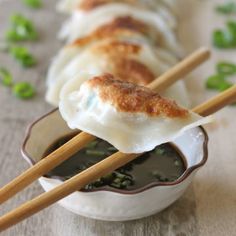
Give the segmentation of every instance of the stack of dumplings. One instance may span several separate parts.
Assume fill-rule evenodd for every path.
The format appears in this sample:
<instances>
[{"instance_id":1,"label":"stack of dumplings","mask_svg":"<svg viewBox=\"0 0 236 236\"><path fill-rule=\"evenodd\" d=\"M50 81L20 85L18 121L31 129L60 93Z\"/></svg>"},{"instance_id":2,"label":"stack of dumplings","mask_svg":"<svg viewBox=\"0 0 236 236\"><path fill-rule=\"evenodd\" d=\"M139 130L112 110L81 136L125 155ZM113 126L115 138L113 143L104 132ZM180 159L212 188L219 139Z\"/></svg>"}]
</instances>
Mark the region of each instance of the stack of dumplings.
<instances>
[{"instance_id":1,"label":"stack of dumplings","mask_svg":"<svg viewBox=\"0 0 236 236\"><path fill-rule=\"evenodd\" d=\"M99 75L99 73L111 73L123 80L135 83L141 85L145 85L177 63L182 56L182 49L176 38L175 0L69 0L62 0L57 7L61 12L72 14L61 29L60 36L67 42L65 47L63 47L53 61L50 67L47 78L47 89L46 100L53 105L58 106L60 98L60 91L67 82L75 77L79 80L78 74L82 72L86 72L92 75ZM189 105L184 83L180 81L168 89L163 95L172 98L185 106ZM127 77L119 76L123 69ZM81 80L81 84L85 81Z\"/></svg>"},{"instance_id":2,"label":"stack of dumplings","mask_svg":"<svg viewBox=\"0 0 236 236\"><path fill-rule=\"evenodd\" d=\"M62 48L51 64L47 78L47 87L46 100L53 105L58 106L63 117L70 127L79 129L88 132L109 142L122 152L131 153L138 153L151 150L161 143L169 141L187 129L203 124L206 120L176 104L181 104L185 107L189 106L188 98L183 81L177 82L159 95L144 87L173 66L183 55L182 50L175 33L177 24L175 16L175 0L63 0L57 5L60 11L71 15L60 31L60 38L66 41L66 46Z\"/></svg>"}]
</instances>

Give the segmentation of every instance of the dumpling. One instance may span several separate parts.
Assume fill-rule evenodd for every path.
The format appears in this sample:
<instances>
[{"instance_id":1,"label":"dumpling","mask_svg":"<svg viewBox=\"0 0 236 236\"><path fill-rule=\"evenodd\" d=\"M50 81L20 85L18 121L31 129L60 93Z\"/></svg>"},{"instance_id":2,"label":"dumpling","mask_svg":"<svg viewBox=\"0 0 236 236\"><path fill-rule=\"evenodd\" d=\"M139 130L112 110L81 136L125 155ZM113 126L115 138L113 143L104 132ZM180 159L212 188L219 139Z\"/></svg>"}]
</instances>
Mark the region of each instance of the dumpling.
<instances>
[{"instance_id":1,"label":"dumpling","mask_svg":"<svg viewBox=\"0 0 236 236\"><path fill-rule=\"evenodd\" d=\"M95 8L114 3L124 3L132 5L135 5L147 8L154 11L161 7L167 11L167 9L170 11L174 12L175 10L175 4L176 6L175 0L61 0L57 6L57 9L62 12L66 12L70 13L75 10L86 11L90 11L95 9Z\"/></svg>"},{"instance_id":2,"label":"dumpling","mask_svg":"<svg viewBox=\"0 0 236 236\"><path fill-rule=\"evenodd\" d=\"M164 20L168 22L168 24L175 28L176 24L175 14L176 10L176 3L172 0L61 0L57 6L58 10L62 12L66 12L71 13L75 11L79 12L81 14L85 14L96 9L100 7L104 7L105 5L117 3L130 4L128 5L144 8L153 11L163 17Z\"/></svg>"},{"instance_id":3,"label":"dumpling","mask_svg":"<svg viewBox=\"0 0 236 236\"><path fill-rule=\"evenodd\" d=\"M142 1L143 0L61 0L57 6L57 7L59 11L66 12L70 13L75 10L85 11L86 12L96 9L96 8L110 4L117 3L122 3L134 5L139 5L143 6L144 5ZM150 1L154 7L156 4L149 0L147 5L149 6L150 5Z\"/></svg>"},{"instance_id":4,"label":"dumpling","mask_svg":"<svg viewBox=\"0 0 236 236\"><path fill-rule=\"evenodd\" d=\"M176 55L181 56L182 54L182 50L179 44L176 39L170 20L166 20L162 15L142 8L120 3L113 3L97 8L92 11L88 12L74 11L72 16L64 25L60 33L60 37L66 39L70 42L75 41L76 39L84 37L89 35L97 29L102 26L108 24L117 18L122 17L131 17L138 21L142 22L143 24L147 25L158 35L157 40L157 46L163 46L171 51Z\"/></svg>"},{"instance_id":5,"label":"dumpling","mask_svg":"<svg viewBox=\"0 0 236 236\"><path fill-rule=\"evenodd\" d=\"M125 153L140 153L152 150L159 144L164 143L173 139L188 129L200 125L209 121L209 119L204 119L200 116L176 104L176 102L167 99L147 88L130 83L117 80L110 74L102 74L104 75L92 77L84 83L82 85L79 90L76 90L76 85L68 83L62 90L59 108L62 116L65 120L70 128L82 130L105 140L112 144L119 150ZM89 77L89 75L84 74L80 76L85 76Z\"/></svg>"},{"instance_id":6,"label":"dumpling","mask_svg":"<svg viewBox=\"0 0 236 236\"><path fill-rule=\"evenodd\" d=\"M148 43L139 44L121 40L107 39L93 45L89 47L80 53L76 53L81 49L76 48L74 51L70 48L59 56L50 72L48 77L46 99L48 102L54 105L58 105L60 92L67 81L76 77L78 83L82 84L84 81L83 77L78 77L77 75L82 72L92 75L96 75L108 72L113 74L120 79L142 85L146 85L168 69L172 65L176 63L176 59L164 51L163 50L155 51ZM185 93L183 82L180 82L173 85L172 90L177 89L173 95L175 99L179 99L184 102L186 97L186 91Z\"/></svg>"}]
</instances>

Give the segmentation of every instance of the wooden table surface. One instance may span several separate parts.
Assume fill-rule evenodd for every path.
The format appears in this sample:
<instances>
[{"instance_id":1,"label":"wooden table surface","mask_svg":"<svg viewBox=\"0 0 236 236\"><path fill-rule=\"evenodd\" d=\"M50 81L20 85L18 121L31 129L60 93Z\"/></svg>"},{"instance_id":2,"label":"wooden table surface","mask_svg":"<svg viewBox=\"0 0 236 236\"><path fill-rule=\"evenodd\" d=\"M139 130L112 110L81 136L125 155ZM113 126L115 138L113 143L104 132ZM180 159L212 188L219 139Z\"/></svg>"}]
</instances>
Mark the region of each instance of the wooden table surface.
<instances>
[{"instance_id":1,"label":"wooden table surface","mask_svg":"<svg viewBox=\"0 0 236 236\"><path fill-rule=\"evenodd\" d=\"M160 213L144 219L128 222L104 222L80 217L67 211L58 205L54 205L1 234L5 236L113 236L156 236L160 235L177 236L199 235L204 236L213 235L236 236L236 127L235 119L236 115L236 107L227 107L216 115L216 122L207 127L210 138L209 151L209 161L198 173L193 183L182 197L167 209ZM52 108L44 102L45 84L45 75L50 61L62 44L56 40L56 34L63 19L61 15L57 14L54 9L56 1L50 0L44 1L44 7L40 10L28 10L20 1L8 0L0 0L0 35L1 42L8 23L8 19L12 12L21 12L34 19L40 34L40 39L38 43L28 43L27 45L36 56L38 60L38 66L32 69L22 70L9 55L0 52L0 65L9 68L17 81L25 80L30 81L37 86L38 95L35 99L26 102L15 99L8 90L0 86L0 149L0 186L5 184L26 169L28 166L22 158L20 153L20 149L27 125L35 119ZM180 21L180 37L188 53L202 44L211 47L211 32L217 26L222 26L226 18L215 13L213 9L216 3L225 1L179 0L179 5L181 10ZM193 74L187 81L187 85L193 104L197 104L214 95L214 93L205 90L203 82L207 76L214 72L214 65L218 60L231 58L236 64L236 50L231 52L214 50L212 59ZM16 197L0 207L1 215L27 200L43 192L41 186L36 182Z\"/></svg>"}]
</instances>

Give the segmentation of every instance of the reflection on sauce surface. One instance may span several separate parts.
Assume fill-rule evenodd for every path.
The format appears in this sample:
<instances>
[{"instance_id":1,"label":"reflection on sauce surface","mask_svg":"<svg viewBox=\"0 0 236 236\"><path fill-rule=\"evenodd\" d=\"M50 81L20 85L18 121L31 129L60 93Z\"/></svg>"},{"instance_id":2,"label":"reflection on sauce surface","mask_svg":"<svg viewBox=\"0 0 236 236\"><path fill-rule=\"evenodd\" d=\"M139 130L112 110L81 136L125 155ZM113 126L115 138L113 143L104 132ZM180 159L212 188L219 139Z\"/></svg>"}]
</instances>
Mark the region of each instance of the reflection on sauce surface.
<instances>
[{"instance_id":1,"label":"reflection on sauce surface","mask_svg":"<svg viewBox=\"0 0 236 236\"><path fill-rule=\"evenodd\" d=\"M84 187L83 190L100 189L106 187L128 190L134 190L145 186L153 182L172 182L178 179L183 174L186 169L184 158L180 151L173 145L169 143L167 143L156 147L155 149L142 155L135 160L122 167L110 174ZM50 177L59 177L64 180L68 179L89 167L118 151L112 145L107 142L100 139L98 139L89 144L66 161L51 171L45 176ZM46 152L45 156L47 155L61 146L77 134L72 134L61 138L51 145Z\"/></svg>"}]
</instances>

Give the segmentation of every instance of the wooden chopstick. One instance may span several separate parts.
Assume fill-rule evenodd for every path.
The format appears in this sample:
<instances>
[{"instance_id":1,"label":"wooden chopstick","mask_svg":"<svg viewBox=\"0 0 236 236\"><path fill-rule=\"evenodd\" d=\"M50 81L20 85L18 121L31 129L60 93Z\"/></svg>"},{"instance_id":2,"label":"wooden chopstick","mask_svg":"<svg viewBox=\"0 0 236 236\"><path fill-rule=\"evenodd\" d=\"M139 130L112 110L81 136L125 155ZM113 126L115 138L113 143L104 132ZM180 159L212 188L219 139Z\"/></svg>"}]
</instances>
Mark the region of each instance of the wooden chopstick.
<instances>
[{"instance_id":1,"label":"wooden chopstick","mask_svg":"<svg viewBox=\"0 0 236 236\"><path fill-rule=\"evenodd\" d=\"M98 163L92 166L68 180L64 182L64 183L48 192L42 194L30 201L24 204L0 218L0 232L14 225L38 212L63 198L76 191L77 191L87 184L92 182L99 178L108 174L124 165L133 160L143 154L126 154L118 152ZM197 112L201 115L209 115L217 111L236 99L236 85L222 93L199 106L193 109L192 111Z\"/></svg>"},{"instance_id":2,"label":"wooden chopstick","mask_svg":"<svg viewBox=\"0 0 236 236\"><path fill-rule=\"evenodd\" d=\"M210 51L208 49L204 48L200 48L194 52L169 70L158 78L152 82L147 86L155 91L161 92L162 91L166 89L177 81L191 72L200 65L208 59L209 59L210 55Z\"/></svg>"},{"instance_id":3,"label":"wooden chopstick","mask_svg":"<svg viewBox=\"0 0 236 236\"><path fill-rule=\"evenodd\" d=\"M192 111L196 113L200 114L203 116L207 116L214 113L222 108L228 104L230 104L236 101L236 85L235 85L230 88L216 96L206 102L201 104L193 109Z\"/></svg>"},{"instance_id":4,"label":"wooden chopstick","mask_svg":"<svg viewBox=\"0 0 236 236\"><path fill-rule=\"evenodd\" d=\"M46 157L17 177L9 183L0 189L0 204L6 201L25 188L40 177L47 173L54 168L59 165L85 146L87 144L97 138L93 136L84 132L81 132L64 145ZM193 53L168 71L152 82L149 86L151 88L159 91L160 90L162 91L175 82L186 75L209 58L210 54L209 50L204 48L200 48Z\"/></svg>"}]
</instances>

